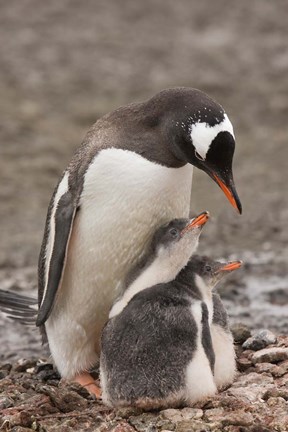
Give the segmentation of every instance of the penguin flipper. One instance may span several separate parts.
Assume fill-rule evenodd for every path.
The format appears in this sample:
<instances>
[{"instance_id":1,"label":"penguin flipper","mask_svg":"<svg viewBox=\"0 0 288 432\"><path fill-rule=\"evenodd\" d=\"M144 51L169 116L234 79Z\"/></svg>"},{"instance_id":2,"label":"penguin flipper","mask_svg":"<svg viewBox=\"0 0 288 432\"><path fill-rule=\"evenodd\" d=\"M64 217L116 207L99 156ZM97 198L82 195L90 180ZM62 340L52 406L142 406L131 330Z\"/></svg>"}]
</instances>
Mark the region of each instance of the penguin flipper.
<instances>
[{"instance_id":1,"label":"penguin flipper","mask_svg":"<svg viewBox=\"0 0 288 432\"><path fill-rule=\"evenodd\" d=\"M39 299L41 302L36 322L36 326L40 326L44 324L50 315L63 274L65 267L69 242L72 230L77 207L74 200L71 192L68 189L60 198L56 205L54 201L55 208L52 220L50 223L54 223L54 228L53 243L50 256L47 259L45 255L45 266L48 269L45 282L46 282L42 293L39 291Z\"/></svg>"},{"instance_id":2,"label":"penguin flipper","mask_svg":"<svg viewBox=\"0 0 288 432\"><path fill-rule=\"evenodd\" d=\"M37 306L37 300L14 292L4 291L6 290L0 290L0 310L7 316L12 319L28 325L34 324L35 325L38 307Z\"/></svg>"}]
</instances>

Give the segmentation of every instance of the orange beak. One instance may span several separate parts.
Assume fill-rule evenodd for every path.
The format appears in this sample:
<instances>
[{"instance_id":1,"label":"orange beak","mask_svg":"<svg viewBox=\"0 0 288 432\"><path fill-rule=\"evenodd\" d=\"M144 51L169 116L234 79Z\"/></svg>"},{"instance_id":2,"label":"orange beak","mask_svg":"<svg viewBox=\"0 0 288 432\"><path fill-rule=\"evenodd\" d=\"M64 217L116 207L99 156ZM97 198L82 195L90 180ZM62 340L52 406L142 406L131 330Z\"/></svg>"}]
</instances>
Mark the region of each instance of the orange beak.
<instances>
[{"instance_id":1,"label":"orange beak","mask_svg":"<svg viewBox=\"0 0 288 432\"><path fill-rule=\"evenodd\" d=\"M181 236L192 229L195 228L205 225L209 218L209 212L207 211L202 213L192 220L181 232Z\"/></svg>"},{"instance_id":2,"label":"orange beak","mask_svg":"<svg viewBox=\"0 0 288 432\"><path fill-rule=\"evenodd\" d=\"M241 261L233 261L235 262L230 262L226 264L224 264L222 268L221 266L218 271L218 272L227 271L233 271L240 268L242 266L243 262Z\"/></svg>"},{"instance_id":3,"label":"orange beak","mask_svg":"<svg viewBox=\"0 0 288 432\"><path fill-rule=\"evenodd\" d=\"M214 179L220 187L234 208L241 214L242 212L241 204L235 189L234 187L234 185L232 190L230 190L222 180L214 173L212 173L212 175ZM237 197L237 200L234 198ZM232 191L233 189L233 193Z\"/></svg>"}]
</instances>

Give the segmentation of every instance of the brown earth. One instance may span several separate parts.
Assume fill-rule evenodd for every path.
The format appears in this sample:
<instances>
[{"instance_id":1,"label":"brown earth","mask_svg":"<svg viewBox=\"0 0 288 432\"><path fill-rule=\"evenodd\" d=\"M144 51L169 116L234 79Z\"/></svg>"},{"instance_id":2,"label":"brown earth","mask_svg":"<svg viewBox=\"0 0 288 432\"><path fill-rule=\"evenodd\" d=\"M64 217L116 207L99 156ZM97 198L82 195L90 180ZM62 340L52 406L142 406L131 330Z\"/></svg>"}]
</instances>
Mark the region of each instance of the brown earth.
<instances>
[{"instance_id":1,"label":"brown earth","mask_svg":"<svg viewBox=\"0 0 288 432\"><path fill-rule=\"evenodd\" d=\"M168 409L146 413L132 408L110 409L92 398L85 389L77 384L69 384L59 381L59 376L50 363L32 359L9 363L0 364L0 422L0 431L25 432L31 431L48 432L56 431L61 432L79 431L96 432L156 432L160 431L191 432L288 432L288 337L278 337L277 343L258 351L246 350L237 344L239 374L231 387L221 392L213 398L184 409Z\"/></svg>"}]
</instances>

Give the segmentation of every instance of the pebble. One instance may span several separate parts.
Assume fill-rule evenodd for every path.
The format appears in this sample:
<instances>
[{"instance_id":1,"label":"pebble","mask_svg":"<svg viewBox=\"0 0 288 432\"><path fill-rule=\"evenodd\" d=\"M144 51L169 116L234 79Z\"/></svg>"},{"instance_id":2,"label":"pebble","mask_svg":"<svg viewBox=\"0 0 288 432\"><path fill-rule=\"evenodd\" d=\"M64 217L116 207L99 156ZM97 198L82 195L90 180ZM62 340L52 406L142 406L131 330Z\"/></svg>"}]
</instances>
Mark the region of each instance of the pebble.
<instances>
[{"instance_id":1,"label":"pebble","mask_svg":"<svg viewBox=\"0 0 288 432\"><path fill-rule=\"evenodd\" d=\"M162 417L167 419L175 423L177 423L183 420L183 418L179 410L175 409L168 409L161 411L161 413L160 413Z\"/></svg>"},{"instance_id":2,"label":"pebble","mask_svg":"<svg viewBox=\"0 0 288 432\"><path fill-rule=\"evenodd\" d=\"M268 302L272 304L277 305L283 306L287 305L288 301L288 291L286 286L285 289L283 288L276 289L266 294L268 298Z\"/></svg>"},{"instance_id":3,"label":"pebble","mask_svg":"<svg viewBox=\"0 0 288 432\"><path fill-rule=\"evenodd\" d=\"M129 420L129 423L139 432L148 432L148 430L155 427L156 419L156 415L148 412L142 414L138 416L131 416ZM156 431L154 432L157 432L157 428Z\"/></svg>"},{"instance_id":4,"label":"pebble","mask_svg":"<svg viewBox=\"0 0 288 432\"><path fill-rule=\"evenodd\" d=\"M4 396L0 398L0 410L11 407L15 404L14 403L13 399Z\"/></svg>"},{"instance_id":5,"label":"pebble","mask_svg":"<svg viewBox=\"0 0 288 432\"><path fill-rule=\"evenodd\" d=\"M28 369L32 368L36 366L37 360L33 359L19 359L13 368L14 371L17 372L24 372Z\"/></svg>"},{"instance_id":6,"label":"pebble","mask_svg":"<svg viewBox=\"0 0 288 432\"><path fill-rule=\"evenodd\" d=\"M87 408L88 404L88 401L76 393L70 390L64 389L55 389L50 386L42 386L42 392L50 397L53 403L61 412L66 413L70 412L74 410L79 410Z\"/></svg>"},{"instance_id":7,"label":"pebble","mask_svg":"<svg viewBox=\"0 0 288 432\"><path fill-rule=\"evenodd\" d=\"M287 360L277 365L273 365L271 369L271 372L273 376L278 378L283 376L284 375L288 372L288 362Z\"/></svg>"},{"instance_id":8,"label":"pebble","mask_svg":"<svg viewBox=\"0 0 288 432\"><path fill-rule=\"evenodd\" d=\"M255 365L256 372L258 373L271 372L271 369L276 366L270 363L262 362L264 363L259 363Z\"/></svg>"},{"instance_id":9,"label":"pebble","mask_svg":"<svg viewBox=\"0 0 288 432\"><path fill-rule=\"evenodd\" d=\"M263 374L259 374L255 372L250 373L245 375L239 376L236 382L227 390L227 394L236 398L240 399L247 404L254 403L262 399L266 391L274 387L273 380L272 376L264 373Z\"/></svg>"},{"instance_id":10,"label":"pebble","mask_svg":"<svg viewBox=\"0 0 288 432\"><path fill-rule=\"evenodd\" d=\"M231 325L230 329L232 333L235 343L239 344L243 344L250 336L251 338L251 332L250 330L245 324L241 323L234 323L236 324Z\"/></svg>"},{"instance_id":11,"label":"pebble","mask_svg":"<svg viewBox=\"0 0 288 432\"><path fill-rule=\"evenodd\" d=\"M242 410L237 410L239 411L235 411L228 413L227 413L222 417L222 421L223 425L246 426L250 426L254 423L254 419L252 414L250 412L246 412Z\"/></svg>"},{"instance_id":12,"label":"pebble","mask_svg":"<svg viewBox=\"0 0 288 432\"><path fill-rule=\"evenodd\" d=\"M273 388L268 390L264 393L263 398L265 400L267 400L271 398L276 398L280 397L288 401L288 389L283 388L279 388L273 387Z\"/></svg>"},{"instance_id":13,"label":"pebble","mask_svg":"<svg viewBox=\"0 0 288 432\"><path fill-rule=\"evenodd\" d=\"M237 364L237 367L240 372L243 372L250 368L252 366L252 362L248 359L245 357L241 357L236 360Z\"/></svg>"},{"instance_id":14,"label":"pebble","mask_svg":"<svg viewBox=\"0 0 288 432\"><path fill-rule=\"evenodd\" d=\"M197 419L198 419L202 418L203 414L203 410L202 409L186 407L180 410L178 409L168 409L164 410L160 413L162 417L171 421L174 423L177 423L184 420Z\"/></svg>"},{"instance_id":15,"label":"pebble","mask_svg":"<svg viewBox=\"0 0 288 432\"><path fill-rule=\"evenodd\" d=\"M268 345L276 343L277 339L276 337L271 331L263 329L264 330L260 330L252 336L247 339L241 346L245 349L255 350L254 351L260 350L268 346Z\"/></svg>"},{"instance_id":16,"label":"pebble","mask_svg":"<svg viewBox=\"0 0 288 432\"><path fill-rule=\"evenodd\" d=\"M256 351L251 357L253 364L266 362L275 363L288 359L288 348L274 347L270 347L272 348L266 348L259 351Z\"/></svg>"}]
</instances>

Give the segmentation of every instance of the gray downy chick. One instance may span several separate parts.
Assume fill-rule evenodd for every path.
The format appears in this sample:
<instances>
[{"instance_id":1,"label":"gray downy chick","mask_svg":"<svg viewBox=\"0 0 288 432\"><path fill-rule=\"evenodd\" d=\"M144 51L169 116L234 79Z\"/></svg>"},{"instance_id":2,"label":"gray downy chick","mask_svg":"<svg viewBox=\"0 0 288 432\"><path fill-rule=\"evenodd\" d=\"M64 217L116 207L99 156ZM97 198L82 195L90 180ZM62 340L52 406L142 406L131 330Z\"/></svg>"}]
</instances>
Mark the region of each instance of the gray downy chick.
<instances>
[{"instance_id":1,"label":"gray downy chick","mask_svg":"<svg viewBox=\"0 0 288 432\"><path fill-rule=\"evenodd\" d=\"M195 249L201 229L190 229L187 221L175 220L158 231L152 240L151 256L146 256L146 266L143 258L141 268L134 269L134 275L122 298L112 307L109 320L103 331L100 364L100 373L103 401L110 406L124 406L131 405L146 409L188 405L215 394L217 390L213 375L215 358L211 338L209 324L213 315L212 292L203 279L195 270L194 260L188 261ZM182 256L181 271L171 279L175 262L180 263L179 252ZM164 280L165 284L159 280L159 273ZM190 238L187 242L188 234Z\"/></svg>"},{"instance_id":2,"label":"gray downy chick","mask_svg":"<svg viewBox=\"0 0 288 432\"><path fill-rule=\"evenodd\" d=\"M224 262L213 261L205 256L193 256L194 271L202 278L202 281L198 280L198 286L202 285L202 293L212 292L213 308L210 312L210 329L212 340L213 348L215 355L214 378L217 388L221 389L228 386L233 382L236 372L236 365L235 352L232 334L229 327L229 322L227 312L218 293L214 289L221 279L242 266L242 261ZM206 287L203 286L203 281L206 285Z\"/></svg>"}]
</instances>

